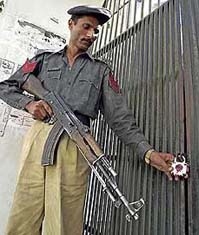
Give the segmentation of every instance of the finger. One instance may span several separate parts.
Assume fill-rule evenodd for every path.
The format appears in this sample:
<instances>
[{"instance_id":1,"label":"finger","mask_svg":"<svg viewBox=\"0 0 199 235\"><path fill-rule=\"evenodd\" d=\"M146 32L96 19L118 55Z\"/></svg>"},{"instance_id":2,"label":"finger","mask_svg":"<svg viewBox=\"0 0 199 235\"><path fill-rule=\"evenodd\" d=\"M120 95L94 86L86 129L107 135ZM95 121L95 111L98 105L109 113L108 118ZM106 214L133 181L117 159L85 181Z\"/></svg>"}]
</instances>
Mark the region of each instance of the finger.
<instances>
[{"instance_id":1,"label":"finger","mask_svg":"<svg viewBox=\"0 0 199 235\"><path fill-rule=\"evenodd\" d=\"M170 172L170 167L168 166L167 165L164 161L160 161L162 162L158 162L158 164L151 163L151 165L161 171L166 172Z\"/></svg>"},{"instance_id":2,"label":"finger","mask_svg":"<svg viewBox=\"0 0 199 235\"><path fill-rule=\"evenodd\" d=\"M167 166L164 162L163 160L163 164L159 165L161 164L157 165L153 164L155 165L150 164L155 167L159 170L162 171L166 174L170 181L174 180L173 179L172 174L171 176L170 170L172 170L172 168L171 167L167 167Z\"/></svg>"},{"instance_id":3,"label":"finger","mask_svg":"<svg viewBox=\"0 0 199 235\"><path fill-rule=\"evenodd\" d=\"M165 161L171 161L171 163L174 159L174 156L172 154L166 153L162 153L161 156Z\"/></svg>"},{"instance_id":4,"label":"finger","mask_svg":"<svg viewBox=\"0 0 199 235\"><path fill-rule=\"evenodd\" d=\"M41 100L39 102L38 100L37 106L38 108L42 108L45 112L46 115L51 116L52 110L50 106L48 105L49 104L45 102L47 101ZM42 112L43 114L43 111Z\"/></svg>"},{"instance_id":5,"label":"finger","mask_svg":"<svg viewBox=\"0 0 199 235\"><path fill-rule=\"evenodd\" d=\"M173 179L173 178L170 172L165 172L165 173L171 182Z\"/></svg>"},{"instance_id":6,"label":"finger","mask_svg":"<svg viewBox=\"0 0 199 235\"><path fill-rule=\"evenodd\" d=\"M42 116L42 120L49 116L45 108L44 107L43 105L40 110L41 116Z\"/></svg>"},{"instance_id":7,"label":"finger","mask_svg":"<svg viewBox=\"0 0 199 235\"><path fill-rule=\"evenodd\" d=\"M171 167L170 165L168 169L169 171L170 173L173 169L172 165Z\"/></svg>"},{"instance_id":8,"label":"finger","mask_svg":"<svg viewBox=\"0 0 199 235\"><path fill-rule=\"evenodd\" d=\"M170 181L174 180L173 179L173 178L170 172L172 169L171 167L168 167L166 163L162 160L161 164L160 166L160 162L158 165L154 164L150 164L159 170L164 172L166 174Z\"/></svg>"},{"instance_id":9,"label":"finger","mask_svg":"<svg viewBox=\"0 0 199 235\"><path fill-rule=\"evenodd\" d=\"M164 161L162 161L162 165L161 163L163 171L171 173L169 172L173 169L170 168L172 167L170 166Z\"/></svg>"},{"instance_id":10,"label":"finger","mask_svg":"<svg viewBox=\"0 0 199 235\"><path fill-rule=\"evenodd\" d=\"M44 117L43 116L40 111L37 111L32 114L34 119L43 120Z\"/></svg>"},{"instance_id":11,"label":"finger","mask_svg":"<svg viewBox=\"0 0 199 235\"><path fill-rule=\"evenodd\" d=\"M168 161L166 162L168 166L172 166L173 161Z\"/></svg>"},{"instance_id":12,"label":"finger","mask_svg":"<svg viewBox=\"0 0 199 235\"><path fill-rule=\"evenodd\" d=\"M179 176L175 175L174 178L175 181L179 181L180 177L179 179Z\"/></svg>"},{"instance_id":13,"label":"finger","mask_svg":"<svg viewBox=\"0 0 199 235\"><path fill-rule=\"evenodd\" d=\"M50 105L45 102L43 102L43 106L48 115L51 117L53 114L52 107L51 109Z\"/></svg>"},{"instance_id":14,"label":"finger","mask_svg":"<svg viewBox=\"0 0 199 235\"><path fill-rule=\"evenodd\" d=\"M41 120L42 120L47 116L47 112L45 110L42 105L38 105L40 106L38 107L34 110L33 116L38 119Z\"/></svg>"}]
</instances>

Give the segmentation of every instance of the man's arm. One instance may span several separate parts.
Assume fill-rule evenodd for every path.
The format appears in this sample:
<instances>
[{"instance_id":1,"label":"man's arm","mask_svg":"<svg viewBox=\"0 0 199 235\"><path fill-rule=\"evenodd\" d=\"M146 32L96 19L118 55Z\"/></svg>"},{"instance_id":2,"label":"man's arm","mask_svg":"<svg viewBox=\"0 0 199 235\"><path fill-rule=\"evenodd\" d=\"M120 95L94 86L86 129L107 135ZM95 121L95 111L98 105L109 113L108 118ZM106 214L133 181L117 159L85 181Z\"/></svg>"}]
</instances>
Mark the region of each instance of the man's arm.
<instances>
[{"instance_id":1,"label":"man's arm","mask_svg":"<svg viewBox=\"0 0 199 235\"><path fill-rule=\"evenodd\" d=\"M137 153L141 159L145 159L145 156L149 156L149 160L148 163L157 169L164 172L168 176L171 181L172 177L170 173L171 169L171 162L173 159L173 155L166 153L162 153L155 151L143 134L141 130L137 126L135 120L130 111L127 107L127 105L124 98L120 92L120 89L115 81L109 68L105 72L102 87L102 95L101 110L105 117L109 125L120 139L127 145L133 144Z\"/></svg>"},{"instance_id":2,"label":"man's arm","mask_svg":"<svg viewBox=\"0 0 199 235\"><path fill-rule=\"evenodd\" d=\"M10 78L0 83L0 98L6 102L6 103L15 108L20 109L26 110L28 112L32 115L34 119L43 120L47 117L52 116L52 110L50 106L44 101L43 100L35 101L34 98L23 94L24 90L21 87L28 77L32 76L32 80L33 79L37 76L38 76L42 68L43 60L44 56L43 54L39 54L31 59L32 60L27 60L25 64L18 69Z\"/></svg>"},{"instance_id":3,"label":"man's arm","mask_svg":"<svg viewBox=\"0 0 199 235\"><path fill-rule=\"evenodd\" d=\"M10 78L1 82L0 83L0 98L8 104L13 107L19 109L25 109L25 108L30 102L34 101L34 97L26 96L28 95L23 94L23 89L21 89L21 87L24 82L27 78L27 77L31 75L33 76L38 74L40 70L41 69L43 56L39 55L40 56L36 56L30 60L27 60L25 64L18 69Z\"/></svg>"}]
</instances>

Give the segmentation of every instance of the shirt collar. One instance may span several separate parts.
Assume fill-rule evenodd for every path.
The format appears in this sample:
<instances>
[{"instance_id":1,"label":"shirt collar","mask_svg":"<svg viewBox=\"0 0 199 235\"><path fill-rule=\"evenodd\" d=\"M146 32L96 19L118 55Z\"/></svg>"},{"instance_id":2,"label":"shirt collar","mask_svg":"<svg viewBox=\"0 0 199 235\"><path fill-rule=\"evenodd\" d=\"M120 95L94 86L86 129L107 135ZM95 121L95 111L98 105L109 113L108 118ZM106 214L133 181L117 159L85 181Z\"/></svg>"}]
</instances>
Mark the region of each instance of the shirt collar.
<instances>
[{"instance_id":1,"label":"shirt collar","mask_svg":"<svg viewBox=\"0 0 199 235\"><path fill-rule=\"evenodd\" d=\"M83 53L79 56L84 56L88 58L92 61L94 61L94 58L90 53L86 52L84 53ZM65 53L68 47L68 45L65 45L67 46L63 46L65 47L63 48L56 53L62 54L63 58L65 55Z\"/></svg>"}]
</instances>

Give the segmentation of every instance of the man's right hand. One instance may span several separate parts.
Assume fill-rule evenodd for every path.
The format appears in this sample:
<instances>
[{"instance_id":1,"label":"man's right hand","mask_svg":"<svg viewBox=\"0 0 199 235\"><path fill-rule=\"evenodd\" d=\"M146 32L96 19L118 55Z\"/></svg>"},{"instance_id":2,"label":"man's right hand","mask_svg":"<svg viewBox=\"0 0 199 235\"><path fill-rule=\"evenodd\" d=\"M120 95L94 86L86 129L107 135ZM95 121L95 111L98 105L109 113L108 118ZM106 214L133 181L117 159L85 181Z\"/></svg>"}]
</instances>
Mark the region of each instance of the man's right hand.
<instances>
[{"instance_id":1,"label":"man's right hand","mask_svg":"<svg viewBox=\"0 0 199 235\"><path fill-rule=\"evenodd\" d=\"M32 101L28 103L25 107L26 110L31 114L32 114L33 118L39 120L44 120L44 119L52 116L53 114L52 108L50 107L48 103L43 100L38 100L40 101Z\"/></svg>"}]
</instances>

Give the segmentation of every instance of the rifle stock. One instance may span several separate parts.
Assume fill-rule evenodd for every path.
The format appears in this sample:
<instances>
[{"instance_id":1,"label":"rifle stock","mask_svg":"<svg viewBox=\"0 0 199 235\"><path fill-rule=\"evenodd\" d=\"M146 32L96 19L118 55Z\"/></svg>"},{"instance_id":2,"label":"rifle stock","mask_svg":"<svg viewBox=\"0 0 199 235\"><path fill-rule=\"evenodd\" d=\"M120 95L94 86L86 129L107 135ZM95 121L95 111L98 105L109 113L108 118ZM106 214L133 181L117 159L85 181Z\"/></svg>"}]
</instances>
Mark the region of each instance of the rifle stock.
<instances>
[{"instance_id":1,"label":"rifle stock","mask_svg":"<svg viewBox=\"0 0 199 235\"><path fill-rule=\"evenodd\" d=\"M28 92L33 95L37 96L38 98L43 99L44 96L48 93L50 92L44 88L40 80L39 79L34 77L30 75L23 84L22 87L22 89Z\"/></svg>"}]
</instances>

